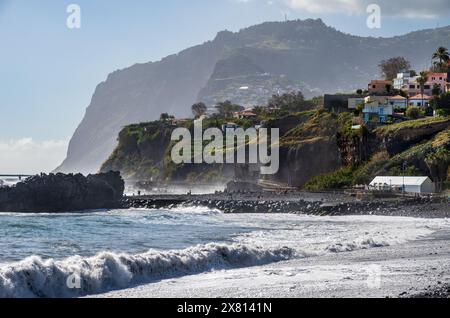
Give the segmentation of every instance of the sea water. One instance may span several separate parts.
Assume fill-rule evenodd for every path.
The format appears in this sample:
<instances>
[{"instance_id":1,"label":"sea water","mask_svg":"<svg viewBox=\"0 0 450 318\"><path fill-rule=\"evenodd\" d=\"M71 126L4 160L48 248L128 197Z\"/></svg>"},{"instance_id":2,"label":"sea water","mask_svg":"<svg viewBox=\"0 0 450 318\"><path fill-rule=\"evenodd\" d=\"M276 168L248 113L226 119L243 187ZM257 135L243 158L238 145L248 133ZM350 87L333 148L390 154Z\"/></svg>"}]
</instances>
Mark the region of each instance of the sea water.
<instances>
[{"instance_id":1,"label":"sea water","mask_svg":"<svg viewBox=\"0 0 450 318\"><path fill-rule=\"evenodd\" d=\"M342 253L399 244L428 235L448 224L448 220L429 220L408 218L359 216L337 217L317 217L287 214L228 214L202 207L159 210L121 210L58 214L28 214L0 213L0 297L73 297L94 294L116 289L122 289L138 284L214 270L260 265L302 257L312 257L326 253ZM68 288L67 280L74 277L80 281L80 288Z\"/></svg>"}]
</instances>

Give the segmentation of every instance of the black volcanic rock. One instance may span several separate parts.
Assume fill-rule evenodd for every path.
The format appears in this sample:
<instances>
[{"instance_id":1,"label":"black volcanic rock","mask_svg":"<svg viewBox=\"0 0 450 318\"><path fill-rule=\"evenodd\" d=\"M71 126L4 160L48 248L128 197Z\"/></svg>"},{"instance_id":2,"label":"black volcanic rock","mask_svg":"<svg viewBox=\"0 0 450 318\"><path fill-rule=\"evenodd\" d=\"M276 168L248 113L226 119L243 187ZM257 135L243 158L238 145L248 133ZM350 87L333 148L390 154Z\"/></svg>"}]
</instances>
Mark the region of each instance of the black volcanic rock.
<instances>
[{"instance_id":1,"label":"black volcanic rock","mask_svg":"<svg viewBox=\"0 0 450 318\"><path fill-rule=\"evenodd\" d=\"M80 174L51 174L49 175L43 174L29 178L13 187L0 188L0 212L60 212L81 211L85 210L118 208L124 192L124 182L118 172L109 172L95 175L90 175L86 177Z\"/></svg>"}]
</instances>

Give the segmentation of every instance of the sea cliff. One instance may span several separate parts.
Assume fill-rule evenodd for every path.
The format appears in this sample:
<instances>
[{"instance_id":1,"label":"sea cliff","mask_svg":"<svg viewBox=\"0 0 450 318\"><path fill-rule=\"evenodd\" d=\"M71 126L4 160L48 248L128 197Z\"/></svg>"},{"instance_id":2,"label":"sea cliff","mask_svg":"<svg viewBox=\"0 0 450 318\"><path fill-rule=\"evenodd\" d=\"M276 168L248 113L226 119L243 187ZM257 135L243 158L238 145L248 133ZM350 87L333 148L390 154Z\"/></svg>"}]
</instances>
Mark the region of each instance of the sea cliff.
<instances>
[{"instance_id":1,"label":"sea cliff","mask_svg":"<svg viewBox=\"0 0 450 318\"><path fill-rule=\"evenodd\" d=\"M407 121L402 123L382 126L372 131L364 127L360 129L352 129L352 121L353 117L351 113L335 114L315 109L285 116L276 117L263 121L266 128L280 128L280 168L277 174L264 177L270 181L279 182L295 188L302 188L312 191L351 187L360 184L368 184L376 175L399 175L403 173L410 175L429 175L442 189L447 185L449 164L447 155L450 150L450 118L429 118ZM126 126L119 135L119 145L102 167L102 171L120 171L127 180L152 180L157 183L183 182L187 184L198 183L219 183L226 184L229 180L255 181L261 178L247 165L224 165L190 164L176 165L169 159L173 144L170 140L171 132L177 126L158 121ZM220 127L221 123L216 120L205 120L204 129L211 127ZM188 122L183 124L188 128L192 128L192 123Z\"/></svg>"}]
</instances>

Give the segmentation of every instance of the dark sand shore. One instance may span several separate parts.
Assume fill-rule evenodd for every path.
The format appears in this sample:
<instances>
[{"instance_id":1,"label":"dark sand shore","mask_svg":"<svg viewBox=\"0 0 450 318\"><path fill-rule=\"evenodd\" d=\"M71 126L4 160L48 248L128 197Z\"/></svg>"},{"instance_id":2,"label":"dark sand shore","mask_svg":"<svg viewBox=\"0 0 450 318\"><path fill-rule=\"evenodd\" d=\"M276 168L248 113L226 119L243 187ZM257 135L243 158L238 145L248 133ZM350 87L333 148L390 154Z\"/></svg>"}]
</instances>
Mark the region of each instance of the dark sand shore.
<instances>
[{"instance_id":1,"label":"dark sand shore","mask_svg":"<svg viewBox=\"0 0 450 318\"><path fill-rule=\"evenodd\" d=\"M192 297L235 298L270 298L274 297L289 298L387 298L448 298L448 286L450 286L450 247L448 243L450 232L445 230L423 238L403 244L378 248L358 250L346 253L333 253L320 256L303 258L256 267L210 272L162 281L94 296L102 298L140 297L145 298L173 297L178 298ZM378 268L380 272L380 281L376 284L370 280L370 268Z\"/></svg>"},{"instance_id":2,"label":"dark sand shore","mask_svg":"<svg viewBox=\"0 0 450 318\"><path fill-rule=\"evenodd\" d=\"M123 201L124 208L172 208L178 206L203 206L229 213L293 213L324 216L336 215L365 215L398 216L426 218L450 218L450 201L445 198L428 198L402 197L361 199L341 193L322 193L290 192L292 193L230 194L223 193L203 195L156 195L133 197L126 197Z\"/></svg>"},{"instance_id":3,"label":"dark sand shore","mask_svg":"<svg viewBox=\"0 0 450 318\"><path fill-rule=\"evenodd\" d=\"M345 259L349 258L349 269L354 261L359 265L377 264L385 269L389 268L389 288L376 290L364 288L364 279L354 281L342 291L342 282L316 281L306 283L303 279L297 282L290 281L291 286L286 294L285 290L273 290L268 294L262 294L266 297L364 297L450 298L450 283L448 263L448 240L450 233L446 231L433 235L433 239L425 239L399 246L367 251L360 251L336 258L329 256L314 259L314 266L321 264L320 259L324 260L324 266L341 266L345 267ZM317 193L296 192L292 193L232 194L221 193L209 195L159 195L124 198L124 206L128 208L173 208L179 206L203 206L229 213L290 213L326 216L365 215L441 219L450 217L450 200L446 198L425 198L405 197L361 199L342 193ZM196 297L202 295L206 296L225 297L232 295L239 297L240 288L230 287L217 290L206 284L192 288L192 283L188 278L180 281L181 288L174 289L169 285L162 283L155 286L147 286L102 296L109 297L128 297L132 296L147 297L156 293L157 297L171 295L175 297L194 291ZM251 286L240 296L249 295L256 296L260 291L261 285L252 286L249 281L244 281ZM291 272L295 270L287 265L304 267L311 260L303 260L296 264L284 263ZM206 273L202 278L208 281L209 275L213 281L222 279L226 282L227 278Z\"/></svg>"}]
</instances>

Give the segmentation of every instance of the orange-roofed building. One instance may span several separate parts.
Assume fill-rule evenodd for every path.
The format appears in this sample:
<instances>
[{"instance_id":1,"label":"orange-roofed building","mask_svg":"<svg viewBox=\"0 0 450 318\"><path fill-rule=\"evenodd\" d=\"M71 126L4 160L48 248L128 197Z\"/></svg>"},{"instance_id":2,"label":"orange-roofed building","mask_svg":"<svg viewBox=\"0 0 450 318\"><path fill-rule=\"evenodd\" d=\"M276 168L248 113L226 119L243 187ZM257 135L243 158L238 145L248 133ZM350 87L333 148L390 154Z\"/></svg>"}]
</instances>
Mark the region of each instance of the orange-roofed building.
<instances>
[{"instance_id":1,"label":"orange-roofed building","mask_svg":"<svg viewBox=\"0 0 450 318\"><path fill-rule=\"evenodd\" d=\"M406 109L408 106L408 99L400 95L396 95L398 96L389 97L387 100L388 104L389 104L395 108L393 109Z\"/></svg>"},{"instance_id":2,"label":"orange-roofed building","mask_svg":"<svg viewBox=\"0 0 450 318\"><path fill-rule=\"evenodd\" d=\"M424 95L420 94L419 94L411 97L410 96L409 102L409 106L425 107L429 107L430 106L430 102L432 99L433 98L425 94Z\"/></svg>"},{"instance_id":3,"label":"orange-roofed building","mask_svg":"<svg viewBox=\"0 0 450 318\"><path fill-rule=\"evenodd\" d=\"M393 86L393 82L392 81L384 80L373 80L369 83L368 88L368 90L370 94L383 95L389 93L387 87L390 86L392 90Z\"/></svg>"},{"instance_id":4,"label":"orange-roofed building","mask_svg":"<svg viewBox=\"0 0 450 318\"><path fill-rule=\"evenodd\" d=\"M238 112L234 113L234 118L241 119L252 119L257 117L257 114L249 110L244 110L246 111Z\"/></svg>"}]
</instances>

